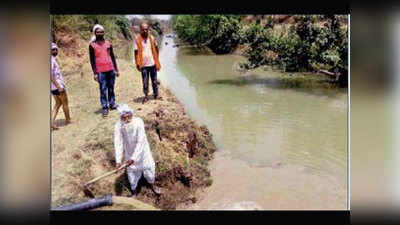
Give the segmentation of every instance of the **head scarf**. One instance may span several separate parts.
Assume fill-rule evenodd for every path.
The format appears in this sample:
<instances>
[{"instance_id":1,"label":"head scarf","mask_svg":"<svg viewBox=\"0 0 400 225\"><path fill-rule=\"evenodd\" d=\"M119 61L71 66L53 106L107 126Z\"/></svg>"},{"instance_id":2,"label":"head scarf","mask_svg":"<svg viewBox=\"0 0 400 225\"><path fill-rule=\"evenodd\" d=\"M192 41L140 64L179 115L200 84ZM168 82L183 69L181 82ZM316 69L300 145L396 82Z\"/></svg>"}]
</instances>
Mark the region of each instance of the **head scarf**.
<instances>
[{"instance_id":1,"label":"head scarf","mask_svg":"<svg viewBox=\"0 0 400 225\"><path fill-rule=\"evenodd\" d=\"M96 40L95 31L98 29L100 29L104 31L103 25L102 27L100 24L96 24L93 28L92 33L93 31L93 35L90 41L91 42L95 41Z\"/></svg>"},{"instance_id":2,"label":"head scarf","mask_svg":"<svg viewBox=\"0 0 400 225\"><path fill-rule=\"evenodd\" d=\"M125 103L121 103L121 105L120 103L117 109L120 115L121 116L126 113L128 113L133 114L133 110L126 104Z\"/></svg>"},{"instance_id":3,"label":"head scarf","mask_svg":"<svg viewBox=\"0 0 400 225\"><path fill-rule=\"evenodd\" d=\"M58 46L54 43L52 43L51 47L52 51L54 49L58 49Z\"/></svg>"}]
</instances>

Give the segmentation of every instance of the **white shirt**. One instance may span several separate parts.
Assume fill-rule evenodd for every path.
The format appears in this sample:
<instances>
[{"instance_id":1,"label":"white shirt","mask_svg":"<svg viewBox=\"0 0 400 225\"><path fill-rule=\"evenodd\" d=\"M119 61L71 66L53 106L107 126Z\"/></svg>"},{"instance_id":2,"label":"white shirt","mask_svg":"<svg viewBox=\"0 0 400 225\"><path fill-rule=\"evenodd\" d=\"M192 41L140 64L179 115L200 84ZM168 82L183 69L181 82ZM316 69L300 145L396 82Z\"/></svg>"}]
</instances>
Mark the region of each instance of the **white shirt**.
<instances>
[{"instance_id":1,"label":"white shirt","mask_svg":"<svg viewBox=\"0 0 400 225\"><path fill-rule=\"evenodd\" d=\"M124 155L125 160L132 159L134 162L129 168L133 170L139 170L150 169L155 167L155 163L152 156L145 131L144 124L143 120L138 117L133 117L130 123L124 123L119 120L115 125L114 135L114 139L115 155L116 163L121 163Z\"/></svg>"},{"instance_id":2,"label":"white shirt","mask_svg":"<svg viewBox=\"0 0 400 225\"><path fill-rule=\"evenodd\" d=\"M66 87L61 71L59 65L55 57L52 54L51 59L51 77L52 75L55 79L55 83L56 81L61 87L61 88L65 89L65 85ZM51 90L57 90L57 89L56 85L52 82L50 82L51 84Z\"/></svg>"},{"instance_id":3,"label":"white shirt","mask_svg":"<svg viewBox=\"0 0 400 225\"><path fill-rule=\"evenodd\" d=\"M150 40L146 39L145 40L142 36L142 45L143 49L142 56L143 67L145 67L154 66L155 64L151 48L151 45ZM154 43L156 47L157 45L157 43L151 35L149 35L150 39L151 37ZM135 41L134 46L134 50L138 50L136 43Z\"/></svg>"}]
</instances>

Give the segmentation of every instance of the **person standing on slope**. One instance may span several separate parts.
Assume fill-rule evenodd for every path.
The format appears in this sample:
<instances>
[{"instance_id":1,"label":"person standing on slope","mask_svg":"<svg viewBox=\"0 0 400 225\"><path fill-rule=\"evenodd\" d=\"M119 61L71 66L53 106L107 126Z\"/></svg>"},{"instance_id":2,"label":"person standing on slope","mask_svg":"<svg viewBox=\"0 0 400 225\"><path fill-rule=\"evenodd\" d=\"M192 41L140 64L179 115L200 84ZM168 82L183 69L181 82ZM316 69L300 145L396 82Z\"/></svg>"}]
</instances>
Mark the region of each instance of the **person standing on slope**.
<instances>
[{"instance_id":1,"label":"person standing on slope","mask_svg":"<svg viewBox=\"0 0 400 225\"><path fill-rule=\"evenodd\" d=\"M150 76L153 91L154 99L162 99L159 96L157 78L157 73L161 68L158 55L159 55L159 50L156 42L151 34L149 34L149 25L145 22L140 25L140 33L137 37L135 42L134 49L136 64L136 68L140 71L142 75L143 91L145 95L142 102L143 104L149 100L148 97L149 87L148 89L149 78Z\"/></svg>"},{"instance_id":2,"label":"person standing on slope","mask_svg":"<svg viewBox=\"0 0 400 225\"><path fill-rule=\"evenodd\" d=\"M93 27L93 31L95 38L90 42L89 47L90 62L94 75L94 80L99 83L100 93L100 100L103 112L103 117L106 117L108 114L108 109L112 110L116 109L114 89L115 77L119 76L117 65L111 43L107 40L104 39L104 29L101 25L97 24Z\"/></svg>"}]
</instances>

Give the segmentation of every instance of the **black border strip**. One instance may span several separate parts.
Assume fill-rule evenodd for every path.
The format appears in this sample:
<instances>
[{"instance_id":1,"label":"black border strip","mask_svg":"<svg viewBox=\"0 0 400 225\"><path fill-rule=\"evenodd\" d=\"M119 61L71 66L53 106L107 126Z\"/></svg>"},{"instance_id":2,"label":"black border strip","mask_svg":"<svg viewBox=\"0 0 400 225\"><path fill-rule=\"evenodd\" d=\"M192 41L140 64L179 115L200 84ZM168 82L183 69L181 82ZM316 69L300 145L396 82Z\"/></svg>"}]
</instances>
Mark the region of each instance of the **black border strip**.
<instances>
[{"instance_id":1,"label":"black border strip","mask_svg":"<svg viewBox=\"0 0 400 225\"><path fill-rule=\"evenodd\" d=\"M82 1L78 2L72 1L60 1L50 0L50 14L139 14L350 14L350 3L347 1L317 1L313 2L297 1L260 1L252 3L247 1L229 1L229 3L218 1L209 2L201 1L182 1L178 2L166 1L162 1L151 4L147 1L107 1L97 1L93 2L87 1Z\"/></svg>"},{"instance_id":2,"label":"black border strip","mask_svg":"<svg viewBox=\"0 0 400 225\"><path fill-rule=\"evenodd\" d=\"M256 219L261 219L262 223L275 224L270 222L275 221L280 223L278 224L285 224L285 222L294 222L297 224L317 224L321 225L327 222L335 224L350 224L350 211L346 210L341 211L88 211L84 212L80 211L50 211L50 222L56 224L60 222L66 223L70 223L82 221L90 221L90 225L98 221L104 224L114 224L118 221L125 221L129 223L143 219L147 221L154 221L168 219L179 219L179 221L187 223L195 222L205 222L209 223L217 217L223 217L232 221L239 222L255 222Z\"/></svg>"}]
</instances>

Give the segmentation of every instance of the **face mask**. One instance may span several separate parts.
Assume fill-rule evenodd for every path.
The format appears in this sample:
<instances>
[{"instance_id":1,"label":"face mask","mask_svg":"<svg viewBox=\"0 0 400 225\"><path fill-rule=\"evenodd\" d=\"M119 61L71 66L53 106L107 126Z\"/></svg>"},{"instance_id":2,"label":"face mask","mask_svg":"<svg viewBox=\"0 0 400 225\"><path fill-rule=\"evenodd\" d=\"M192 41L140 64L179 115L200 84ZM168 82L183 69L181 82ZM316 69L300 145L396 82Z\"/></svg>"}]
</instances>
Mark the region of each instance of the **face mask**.
<instances>
[{"instance_id":1,"label":"face mask","mask_svg":"<svg viewBox=\"0 0 400 225\"><path fill-rule=\"evenodd\" d=\"M96 40L104 40L104 35L96 35Z\"/></svg>"}]
</instances>

